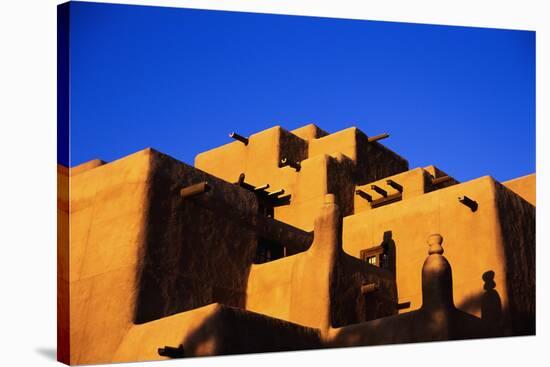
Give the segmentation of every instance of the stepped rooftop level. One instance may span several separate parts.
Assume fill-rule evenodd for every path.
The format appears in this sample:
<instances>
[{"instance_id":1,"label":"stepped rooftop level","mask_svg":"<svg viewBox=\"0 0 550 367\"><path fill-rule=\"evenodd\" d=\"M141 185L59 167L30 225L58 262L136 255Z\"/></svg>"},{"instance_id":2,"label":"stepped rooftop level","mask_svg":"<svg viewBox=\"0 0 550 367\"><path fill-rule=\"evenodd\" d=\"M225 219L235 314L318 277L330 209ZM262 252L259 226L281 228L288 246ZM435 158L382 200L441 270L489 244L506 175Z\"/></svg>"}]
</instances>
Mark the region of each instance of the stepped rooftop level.
<instances>
[{"instance_id":1,"label":"stepped rooftop level","mask_svg":"<svg viewBox=\"0 0 550 367\"><path fill-rule=\"evenodd\" d=\"M109 163L98 159L70 168L58 166L58 273L59 341L61 360L71 364L104 363L186 357L507 336L535 334L535 174L500 183L488 175L463 183L435 166L410 168L407 160L383 145L386 133L370 136L353 127L330 134L312 124L290 131L278 126L247 136L231 133L227 144L196 155L194 167L149 148Z\"/></svg>"}]
</instances>

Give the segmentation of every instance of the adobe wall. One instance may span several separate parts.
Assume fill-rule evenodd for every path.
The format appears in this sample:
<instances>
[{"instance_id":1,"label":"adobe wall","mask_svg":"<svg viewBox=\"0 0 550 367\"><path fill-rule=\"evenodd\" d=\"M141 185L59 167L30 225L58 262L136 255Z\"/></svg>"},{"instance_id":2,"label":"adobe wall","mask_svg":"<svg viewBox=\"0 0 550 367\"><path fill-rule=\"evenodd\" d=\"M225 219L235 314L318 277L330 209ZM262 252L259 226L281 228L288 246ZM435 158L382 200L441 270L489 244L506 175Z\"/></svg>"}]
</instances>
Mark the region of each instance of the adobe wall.
<instances>
[{"instance_id":1,"label":"adobe wall","mask_svg":"<svg viewBox=\"0 0 550 367\"><path fill-rule=\"evenodd\" d=\"M458 184L456 180L433 166L429 166L424 168L415 168L404 172L389 176L384 176L379 180L372 181L364 185L357 185L354 197L354 214L378 207L378 205L373 205L385 198L389 199L397 195L400 197L393 202L398 201L407 200L424 194L433 191ZM372 186L377 186L377 188L383 190L385 194L379 192Z\"/></svg>"},{"instance_id":2,"label":"adobe wall","mask_svg":"<svg viewBox=\"0 0 550 367\"><path fill-rule=\"evenodd\" d=\"M185 357L282 351L286 351L321 348L320 334L318 330L290 323L259 314L222 305L215 303L210 305L157 320L144 324L132 326L114 355L113 362L120 362L167 359L158 355L157 349L166 346L178 347L181 343L184 348Z\"/></svg>"},{"instance_id":3,"label":"adobe wall","mask_svg":"<svg viewBox=\"0 0 550 367\"><path fill-rule=\"evenodd\" d=\"M182 205L178 189L195 180L205 180L205 175L154 151L148 149L111 163L72 176L71 189L71 222L79 225L71 226L71 338L73 347L71 353L71 363L90 363L109 362L128 329L135 323L143 322L210 303L217 299L233 304L242 302L247 275L244 263L251 260L246 255L246 245L251 258L256 239L251 230L237 231L229 219L217 217L207 210L199 210L191 200ZM255 202L235 188L234 192L224 193L228 197L243 201L242 210L255 210ZM242 240L233 244L235 250L229 249L229 243L220 240L223 235ZM182 263L186 272L174 271ZM216 231L209 230L210 225L223 227ZM213 187L212 194L216 194L215 180L210 180ZM216 252L204 245L217 246ZM186 233L184 228L193 228L192 233ZM211 239L204 243L199 236ZM206 225L199 225L197 217Z\"/></svg>"},{"instance_id":4,"label":"adobe wall","mask_svg":"<svg viewBox=\"0 0 550 367\"><path fill-rule=\"evenodd\" d=\"M70 363L70 304L69 281L69 169L61 165L57 165L57 265L57 358L64 363Z\"/></svg>"},{"instance_id":5,"label":"adobe wall","mask_svg":"<svg viewBox=\"0 0 550 367\"><path fill-rule=\"evenodd\" d=\"M501 184L496 182L496 189L498 213L498 217L506 262L508 295L510 300L510 311L513 316L511 322L514 335L530 335L535 333L536 295L536 208L529 204L518 195Z\"/></svg>"},{"instance_id":6,"label":"adobe wall","mask_svg":"<svg viewBox=\"0 0 550 367\"><path fill-rule=\"evenodd\" d=\"M135 298L137 287L136 271L138 266L138 254L145 241L144 231L148 205L151 151L145 150L106 165L100 166L72 176L70 190L71 219L70 238L70 276L71 364L100 363L110 362L126 331L133 324Z\"/></svg>"},{"instance_id":7,"label":"adobe wall","mask_svg":"<svg viewBox=\"0 0 550 367\"><path fill-rule=\"evenodd\" d=\"M357 324L331 330L327 347L340 347L369 346L395 344L454 340L487 337L484 328L485 326L480 319L455 309L446 310L442 313L416 311Z\"/></svg>"},{"instance_id":8,"label":"adobe wall","mask_svg":"<svg viewBox=\"0 0 550 367\"><path fill-rule=\"evenodd\" d=\"M242 307L246 306L246 293L249 269L253 262L259 236L284 243L290 254L303 251L311 245L312 235L259 214L256 196L247 190L214 177L153 150L147 149L116 161L85 170L71 176L71 247L70 251L71 333L71 364L110 362L127 331L134 326L216 302ZM182 188L206 180L209 190L205 193L183 199L179 193Z\"/></svg>"},{"instance_id":9,"label":"adobe wall","mask_svg":"<svg viewBox=\"0 0 550 367\"><path fill-rule=\"evenodd\" d=\"M429 182L426 171L420 168L416 168L399 174L383 178L383 179L371 182L365 185L360 185L356 186L356 190L358 190L369 195L372 201L375 201L384 198L381 194L372 189L372 185L376 185L387 193L388 196L397 195L401 193L401 200L406 200L421 195L430 190ZM356 193L354 196L354 214L371 209L371 203L364 197ZM387 184L387 179L391 179L402 187L401 192Z\"/></svg>"},{"instance_id":10,"label":"adobe wall","mask_svg":"<svg viewBox=\"0 0 550 367\"><path fill-rule=\"evenodd\" d=\"M394 277L389 271L369 264L342 251L338 260L338 264L333 275L332 311L331 326L336 327L353 324L397 314L397 289ZM373 293L363 294L362 287L367 284L375 285L376 289Z\"/></svg>"},{"instance_id":11,"label":"adobe wall","mask_svg":"<svg viewBox=\"0 0 550 367\"><path fill-rule=\"evenodd\" d=\"M176 347L203 324L207 319L212 317L220 306L219 304L211 304L196 309L176 314L142 324L132 324L126 329L123 337L113 353L111 362L115 363L120 362L127 362L141 360L151 360L168 359L158 355L158 349L167 346L172 346ZM202 354L210 350L208 343L204 343Z\"/></svg>"},{"instance_id":12,"label":"adobe wall","mask_svg":"<svg viewBox=\"0 0 550 367\"><path fill-rule=\"evenodd\" d=\"M263 264L253 264L250 269L247 291L247 295L245 308L251 311L261 313L269 316L286 320L290 320L291 285L292 279L292 270L297 259L304 255L302 254L298 254Z\"/></svg>"},{"instance_id":13,"label":"adobe wall","mask_svg":"<svg viewBox=\"0 0 550 367\"><path fill-rule=\"evenodd\" d=\"M275 208L274 217L279 220L307 231L313 231L314 219L323 203L326 195L333 192L337 197L338 203L345 216L353 213L353 192L354 188L353 177L353 162L346 156L338 153L333 156L322 154L302 161L301 169L294 181L288 183L287 188L292 195L290 205L282 206Z\"/></svg>"},{"instance_id":14,"label":"adobe wall","mask_svg":"<svg viewBox=\"0 0 550 367\"><path fill-rule=\"evenodd\" d=\"M398 338L392 330L376 336L355 336L377 325L393 326L393 317L373 321L366 327L363 321L396 314L398 303L410 302L410 307L402 309L398 324L418 328L427 320L414 316L422 303L420 270L426 257L425 238L432 233L444 233L446 256L452 265L454 277L454 298L457 308L489 323L495 335L534 333L535 303L535 208L513 191L534 202L534 175L505 183L512 191L487 176L460 185L453 178L435 186L432 181L446 174L432 166L406 171L409 163L378 143L368 143L368 137L354 127L331 135L311 124L291 132L275 127L250 136L247 146L238 141L198 155L195 163L208 174L149 148L108 164L96 159L68 171L58 166L58 227L59 237L58 300L61 312L71 297L70 311L61 313L59 338L70 336L70 363L76 364L160 358L155 348L191 340L186 346L192 355L247 352L245 342L253 344L256 351L314 347L327 328L362 323L358 328L348 328L341 341L356 338L368 343ZM289 205L275 207L273 218L260 213L259 198L253 192L233 183L245 172L245 182L252 185L270 184L268 192L283 188L292 195ZM388 238L396 245L396 271L395 275L358 259L361 250L378 246ZM372 183L391 191L386 179L391 179L403 186L402 200L375 208L354 193L356 189L369 190ZM262 264L253 264L260 236L284 245L287 257ZM207 181L209 190L196 196L181 198L180 189ZM478 203L476 212L458 201L464 194ZM279 166L282 157L300 162L300 169ZM289 337L283 344L263 328L277 330ZM362 286L375 283L378 291L365 297ZM220 323L239 325L247 325L244 330L223 328ZM70 178L70 200L61 192L68 187ZM258 334L258 340L249 339L247 332ZM59 352L68 357L69 349ZM68 222L69 207L72 226Z\"/></svg>"},{"instance_id":15,"label":"adobe wall","mask_svg":"<svg viewBox=\"0 0 550 367\"><path fill-rule=\"evenodd\" d=\"M295 175L295 171L289 167L282 170L279 165L282 159L286 158L294 162L304 160L307 155L307 142L279 126L271 128L249 136L247 145L240 142L233 142L197 155L195 159L195 167L201 170L230 182L236 182L240 174L245 173L247 183L257 186L269 183L272 189L286 188Z\"/></svg>"},{"instance_id":16,"label":"adobe wall","mask_svg":"<svg viewBox=\"0 0 550 367\"><path fill-rule=\"evenodd\" d=\"M283 188L286 194L292 194L290 205L275 208L275 218L306 231L312 231L314 214L322 204L326 194L335 193L344 216L354 213L354 185L369 182L408 170L408 162L401 157L377 142L368 143L368 137L358 129L353 127L329 135L313 124L289 132L277 126L252 135L248 138L248 144L233 142L197 155L195 159L195 167L230 182L235 182L241 173L245 174L246 182L258 186L266 183L270 185L269 192ZM299 171L289 166L279 166L282 158L301 163Z\"/></svg>"},{"instance_id":17,"label":"adobe wall","mask_svg":"<svg viewBox=\"0 0 550 367\"><path fill-rule=\"evenodd\" d=\"M314 124L309 124L293 130L290 132L295 135L304 140L309 141L309 140L321 138L321 137L329 135L328 133L320 128Z\"/></svg>"},{"instance_id":18,"label":"adobe wall","mask_svg":"<svg viewBox=\"0 0 550 367\"><path fill-rule=\"evenodd\" d=\"M308 251L264 264L252 265L249 276L246 309L303 325L320 328L327 325L336 327L365 321L370 318L382 317L397 313L396 292L395 281L392 274L385 270L368 264L345 253L342 248L342 226L340 208L333 202L326 202L327 198L334 201L334 195L327 195L324 202L318 209L314 216L315 220L314 239ZM367 297L362 292L362 286L369 283L377 287L377 291Z\"/></svg>"},{"instance_id":19,"label":"adobe wall","mask_svg":"<svg viewBox=\"0 0 550 367\"><path fill-rule=\"evenodd\" d=\"M534 206L536 205L536 173L532 174L513 179L502 183L505 186L530 203Z\"/></svg>"},{"instance_id":20,"label":"adobe wall","mask_svg":"<svg viewBox=\"0 0 550 367\"><path fill-rule=\"evenodd\" d=\"M481 318L485 283L482 278L486 272L494 272L495 289L501 302L502 318L508 328L505 333L511 332L511 321L507 318L512 306L527 311L525 305L511 305L510 290L513 283L512 279L519 270L508 265L505 258L523 254L523 248L534 248L534 244L531 240L534 233L534 211L530 205L517 198L510 198L512 203L503 207L503 195L513 196L509 190L504 195L499 184L489 177L483 177L466 183L455 185L419 196L363 212L344 218L344 249L352 255L358 257L361 250L379 245L385 232L391 232L391 238L395 242L397 253L396 261L397 272L396 277L399 303L411 302L410 308L399 311L408 312L418 309L421 304L421 282L416 269L420 269L425 258L424 239L431 233L445 233L446 255L453 268L454 278L454 297L457 308ZM512 234L503 230L512 221L522 216L528 217L522 230L516 230ZM474 212L458 201L458 196L466 195L478 203L478 209ZM527 274L520 275L522 281L528 278L534 280L534 268L528 266Z\"/></svg>"},{"instance_id":21,"label":"adobe wall","mask_svg":"<svg viewBox=\"0 0 550 367\"><path fill-rule=\"evenodd\" d=\"M244 307L248 269L254 258L256 250L257 234L250 224L258 212L258 204L253 194L235 185L230 184L162 154L155 152L152 156L149 186L149 202L146 226L146 242L139 256L139 286L135 322L142 323L215 302ZM180 189L205 181L211 189L205 193L184 199L179 195Z\"/></svg>"},{"instance_id":22,"label":"adobe wall","mask_svg":"<svg viewBox=\"0 0 550 367\"><path fill-rule=\"evenodd\" d=\"M73 176L100 166L106 164L106 162L100 159L93 159L89 161L88 161L76 166L70 168L70 175Z\"/></svg>"},{"instance_id":23,"label":"adobe wall","mask_svg":"<svg viewBox=\"0 0 550 367\"><path fill-rule=\"evenodd\" d=\"M331 155L342 154L348 157L354 162L355 170L352 177L355 184L362 184L374 181L397 173L406 171L408 167L407 161L378 142L369 143L367 135L355 127L351 127L319 138L310 140L308 154L309 158L325 154Z\"/></svg>"}]
</instances>

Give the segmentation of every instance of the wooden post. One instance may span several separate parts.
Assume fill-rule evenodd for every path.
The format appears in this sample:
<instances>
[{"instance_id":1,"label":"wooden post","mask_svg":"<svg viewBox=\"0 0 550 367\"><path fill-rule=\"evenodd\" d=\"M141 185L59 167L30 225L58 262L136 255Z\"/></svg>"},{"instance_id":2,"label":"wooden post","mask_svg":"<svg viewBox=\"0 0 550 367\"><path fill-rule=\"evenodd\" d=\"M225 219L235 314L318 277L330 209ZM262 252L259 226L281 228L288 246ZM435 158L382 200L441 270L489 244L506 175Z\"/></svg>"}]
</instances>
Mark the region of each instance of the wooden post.
<instances>
[{"instance_id":1,"label":"wooden post","mask_svg":"<svg viewBox=\"0 0 550 367\"><path fill-rule=\"evenodd\" d=\"M381 134L371 137L368 138L368 142L371 143L376 142L376 141L384 139L389 137L389 135L388 133L385 133Z\"/></svg>"},{"instance_id":2,"label":"wooden post","mask_svg":"<svg viewBox=\"0 0 550 367\"><path fill-rule=\"evenodd\" d=\"M183 358L184 356L184 352L183 345L181 344L176 348L177 347L166 346L163 348L158 348L158 354L161 356L172 358Z\"/></svg>"},{"instance_id":3,"label":"wooden post","mask_svg":"<svg viewBox=\"0 0 550 367\"><path fill-rule=\"evenodd\" d=\"M373 201L372 196L362 190L358 189L355 191L356 195L357 195L364 199L368 201L369 203Z\"/></svg>"},{"instance_id":4,"label":"wooden post","mask_svg":"<svg viewBox=\"0 0 550 367\"><path fill-rule=\"evenodd\" d=\"M197 184L191 185L180 190L180 196L185 199L186 198L200 194L206 192L210 190L210 188L209 184L205 181Z\"/></svg>"},{"instance_id":5,"label":"wooden post","mask_svg":"<svg viewBox=\"0 0 550 367\"><path fill-rule=\"evenodd\" d=\"M478 207L478 203L475 201L464 195L458 198L459 202L460 202L471 209L472 213L476 211Z\"/></svg>"},{"instance_id":6,"label":"wooden post","mask_svg":"<svg viewBox=\"0 0 550 367\"><path fill-rule=\"evenodd\" d=\"M376 185L371 185L371 189L383 196L383 197L387 197L388 196L387 191L383 190L383 189Z\"/></svg>"},{"instance_id":7,"label":"wooden post","mask_svg":"<svg viewBox=\"0 0 550 367\"><path fill-rule=\"evenodd\" d=\"M248 145L249 141L249 139L241 135L234 132L233 132L229 134L229 137L241 142L245 145Z\"/></svg>"},{"instance_id":8,"label":"wooden post","mask_svg":"<svg viewBox=\"0 0 550 367\"><path fill-rule=\"evenodd\" d=\"M403 186L394 181L390 179L388 179L387 181L386 179L386 184L401 193L403 190Z\"/></svg>"}]
</instances>

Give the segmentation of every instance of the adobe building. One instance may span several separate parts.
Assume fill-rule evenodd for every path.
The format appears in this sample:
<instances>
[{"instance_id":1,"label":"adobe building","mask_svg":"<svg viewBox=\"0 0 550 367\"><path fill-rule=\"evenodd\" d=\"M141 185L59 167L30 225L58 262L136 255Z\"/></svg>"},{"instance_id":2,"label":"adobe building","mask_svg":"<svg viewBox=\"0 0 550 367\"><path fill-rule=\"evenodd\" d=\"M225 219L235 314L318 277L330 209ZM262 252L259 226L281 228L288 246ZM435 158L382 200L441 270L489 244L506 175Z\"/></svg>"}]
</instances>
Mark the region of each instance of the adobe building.
<instances>
[{"instance_id":1,"label":"adobe building","mask_svg":"<svg viewBox=\"0 0 550 367\"><path fill-rule=\"evenodd\" d=\"M232 133L233 142L197 155L194 168L150 148L109 163L97 159L72 168L58 167L58 246L58 358L67 364L86 364L245 353L535 334L535 174L502 183L488 176L461 183L434 166L410 169L406 160L379 143L387 134L369 137L355 127L329 134L312 124L290 132L277 126L246 137Z\"/></svg>"}]
</instances>

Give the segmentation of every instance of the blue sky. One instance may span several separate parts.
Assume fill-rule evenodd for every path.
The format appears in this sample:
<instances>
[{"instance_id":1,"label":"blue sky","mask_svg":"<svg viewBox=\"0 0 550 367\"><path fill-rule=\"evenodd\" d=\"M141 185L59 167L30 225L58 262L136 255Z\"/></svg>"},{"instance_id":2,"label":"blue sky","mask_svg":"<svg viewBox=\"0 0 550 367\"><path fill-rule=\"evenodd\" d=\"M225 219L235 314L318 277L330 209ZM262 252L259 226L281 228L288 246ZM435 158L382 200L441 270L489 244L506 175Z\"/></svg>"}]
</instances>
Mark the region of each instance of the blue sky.
<instances>
[{"instance_id":1,"label":"blue sky","mask_svg":"<svg viewBox=\"0 0 550 367\"><path fill-rule=\"evenodd\" d=\"M505 30L214 11L72 2L70 15L71 167L96 157L110 161L150 146L190 164L198 153L229 142L228 133L235 130L245 136L278 124L290 130L312 122L331 133L355 125L371 136L387 131L391 136L382 143L408 159L411 168L433 164L462 181L489 174L502 181L535 172L535 32Z\"/></svg>"}]
</instances>

